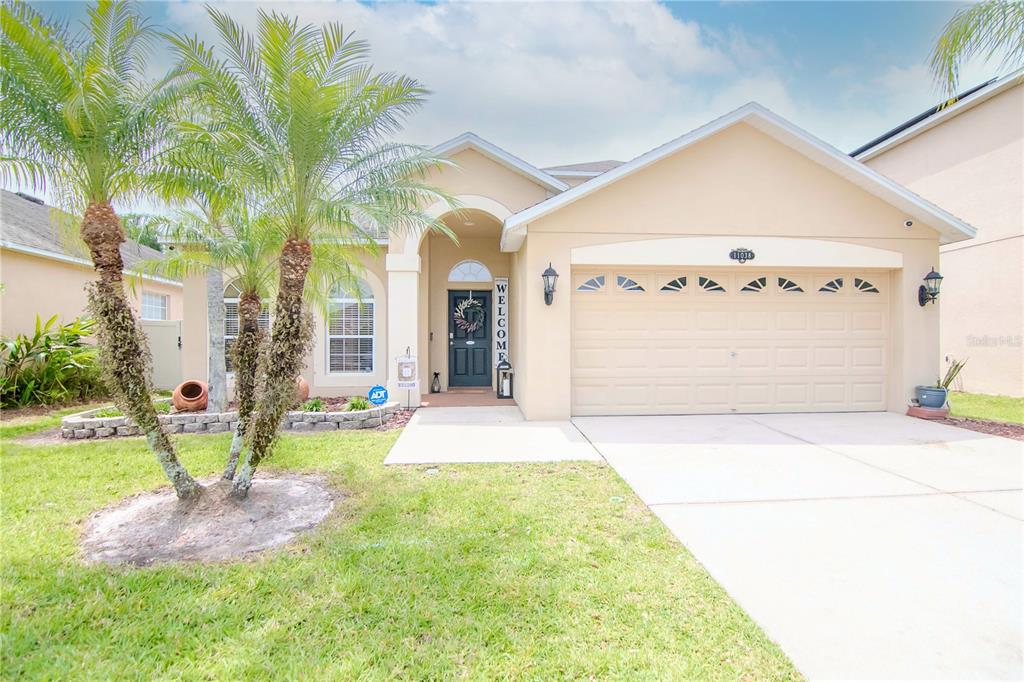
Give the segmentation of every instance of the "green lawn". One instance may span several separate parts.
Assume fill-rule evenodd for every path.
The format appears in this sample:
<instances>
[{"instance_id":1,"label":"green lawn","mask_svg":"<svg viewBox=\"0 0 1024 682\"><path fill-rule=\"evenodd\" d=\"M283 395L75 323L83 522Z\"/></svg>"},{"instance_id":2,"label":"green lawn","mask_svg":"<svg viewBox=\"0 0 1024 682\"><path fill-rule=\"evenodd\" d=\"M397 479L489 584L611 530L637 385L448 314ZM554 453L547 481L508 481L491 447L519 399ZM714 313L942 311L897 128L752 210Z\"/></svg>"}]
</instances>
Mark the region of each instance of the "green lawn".
<instances>
[{"instance_id":1,"label":"green lawn","mask_svg":"<svg viewBox=\"0 0 1024 682\"><path fill-rule=\"evenodd\" d=\"M323 472L350 495L323 526L284 551L249 562L136 569L80 565L75 552L81 522L92 511L163 483L157 466L140 439L44 446L3 444L0 537L2 548L2 666L4 679L211 678L407 679L450 678L788 679L800 677L789 661L673 538L609 468L596 464L444 466L433 476L425 467L384 467L380 464L396 433L366 432L283 437L272 466L282 469ZM179 438L182 457L197 475L219 471L228 435Z\"/></svg>"},{"instance_id":2,"label":"green lawn","mask_svg":"<svg viewBox=\"0 0 1024 682\"><path fill-rule=\"evenodd\" d=\"M948 400L952 416L991 420L1024 424L1024 398L1017 398L960 392L950 392Z\"/></svg>"}]
</instances>

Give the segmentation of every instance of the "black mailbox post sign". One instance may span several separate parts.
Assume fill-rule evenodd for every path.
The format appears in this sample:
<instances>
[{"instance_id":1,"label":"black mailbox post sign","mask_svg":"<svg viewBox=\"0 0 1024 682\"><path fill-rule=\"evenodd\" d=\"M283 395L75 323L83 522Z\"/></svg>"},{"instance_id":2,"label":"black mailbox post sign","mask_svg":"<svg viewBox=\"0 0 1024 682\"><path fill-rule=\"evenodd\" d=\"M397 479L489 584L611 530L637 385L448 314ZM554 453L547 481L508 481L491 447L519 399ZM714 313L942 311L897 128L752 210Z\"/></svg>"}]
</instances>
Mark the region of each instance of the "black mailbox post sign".
<instances>
[{"instance_id":1,"label":"black mailbox post sign","mask_svg":"<svg viewBox=\"0 0 1024 682\"><path fill-rule=\"evenodd\" d=\"M737 261L741 264L754 259L755 255L753 251L745 248L737 248L730 251L729 255L730 259Z\"/></svg>"}]
</instances>

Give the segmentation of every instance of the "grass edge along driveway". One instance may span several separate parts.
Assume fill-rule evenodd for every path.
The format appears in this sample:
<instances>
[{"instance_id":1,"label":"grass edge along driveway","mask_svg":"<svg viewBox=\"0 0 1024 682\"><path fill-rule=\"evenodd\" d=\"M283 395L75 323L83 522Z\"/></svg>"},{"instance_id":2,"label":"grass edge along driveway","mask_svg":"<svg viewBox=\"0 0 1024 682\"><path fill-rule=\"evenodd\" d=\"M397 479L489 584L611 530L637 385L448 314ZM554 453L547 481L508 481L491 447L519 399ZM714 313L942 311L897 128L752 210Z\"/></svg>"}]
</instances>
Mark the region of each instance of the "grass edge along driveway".
<instances>
[{"instance_id":1,"label":"grass edge along driveway","mask_svg":"<svg viewBox=\"0 0 1024 682\"><path fill-rule=\"evenodd\" d=\"M0 526L2 593L2 666L5 678L98 679L171 677L364 679L465 677L473 679L799 679L791 663L608 467L595 463L421 467L384 467L381 463L397 433L360 432L317 436L284 436L272 464L277 469L323 472L348 495L323 526L282 551L245 562L132 569L80 565L75 548L82 518L128 495L164 484L141 439L39 446L3 442ZM219 471L228 435L181 437L182 457L199 476Z\"/></svg>"}]
</instances>

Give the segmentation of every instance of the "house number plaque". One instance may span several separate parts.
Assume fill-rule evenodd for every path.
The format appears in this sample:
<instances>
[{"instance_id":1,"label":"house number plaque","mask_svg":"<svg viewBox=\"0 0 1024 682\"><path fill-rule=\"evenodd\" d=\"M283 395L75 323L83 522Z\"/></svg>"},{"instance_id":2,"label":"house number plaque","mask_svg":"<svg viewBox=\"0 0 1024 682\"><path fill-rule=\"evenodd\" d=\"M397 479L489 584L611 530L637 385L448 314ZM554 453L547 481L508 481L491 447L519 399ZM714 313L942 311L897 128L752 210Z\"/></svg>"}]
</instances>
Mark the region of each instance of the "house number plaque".
<instances>
[{"instance_id":1,"label":"house number plaque","mask_svg":"<svg viewBox=\"0 0 1024 682\"><path fill-rule=\"evenodd\" d=\"M737 261L742 264L755 258L755 253L751 250L744 248L737 248L730 251L729 256L730 259Z\"/></svg>"}]
</instances>

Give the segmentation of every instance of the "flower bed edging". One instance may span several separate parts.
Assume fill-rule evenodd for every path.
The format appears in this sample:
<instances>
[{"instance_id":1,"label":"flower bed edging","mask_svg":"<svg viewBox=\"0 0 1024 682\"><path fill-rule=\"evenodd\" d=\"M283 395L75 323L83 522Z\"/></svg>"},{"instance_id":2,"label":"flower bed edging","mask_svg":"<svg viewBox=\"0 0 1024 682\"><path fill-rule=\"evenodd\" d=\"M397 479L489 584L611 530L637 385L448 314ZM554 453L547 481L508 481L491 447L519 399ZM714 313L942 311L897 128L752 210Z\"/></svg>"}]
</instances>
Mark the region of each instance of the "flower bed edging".
<instances>
[{"instance_id":1,"label":"flower bed edging","mask_svg":"<svg viewBox=\"0 0 1024 682\"><path fill-rule=\"evenodd\" d=\"M399 402L390 402L379 408L375 407L368 410L337 412L315 412L287 411L281 425L282 430L307 431L323 431L374 428L380 425L380 414L383 409L384 420L399 408ZM98 417L92 416L105 408L96 408L64 417L61 424L61 438L77 440L141 435L141 430L127 416L109 417ZM158 415L158 419L169 433L210 433L234 431L237 426L238 414L236 410L221 413L187 412Z\"/></svg>"}]
</instances>

